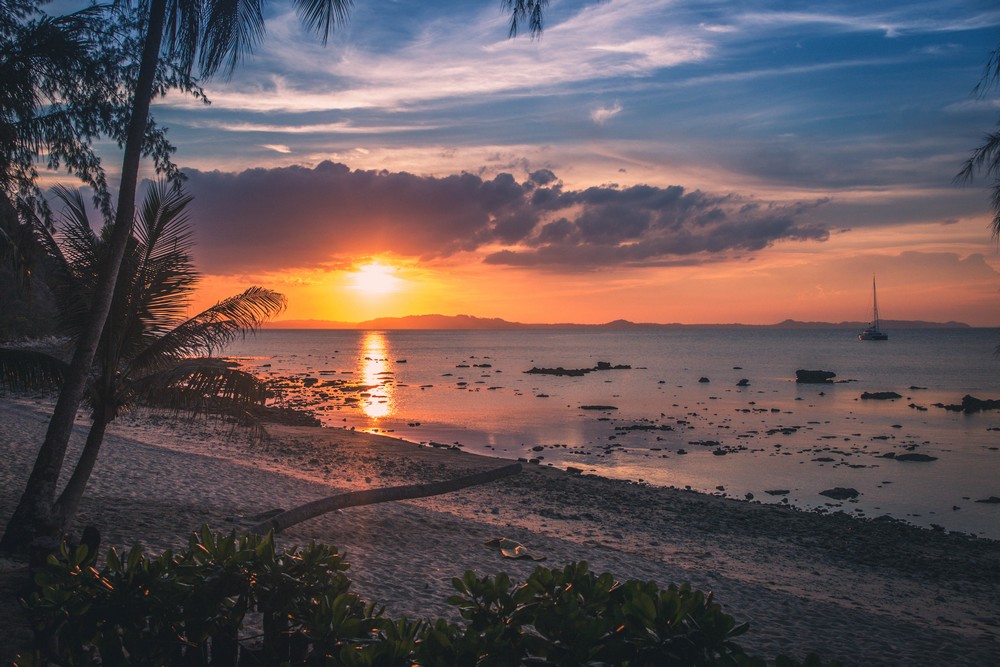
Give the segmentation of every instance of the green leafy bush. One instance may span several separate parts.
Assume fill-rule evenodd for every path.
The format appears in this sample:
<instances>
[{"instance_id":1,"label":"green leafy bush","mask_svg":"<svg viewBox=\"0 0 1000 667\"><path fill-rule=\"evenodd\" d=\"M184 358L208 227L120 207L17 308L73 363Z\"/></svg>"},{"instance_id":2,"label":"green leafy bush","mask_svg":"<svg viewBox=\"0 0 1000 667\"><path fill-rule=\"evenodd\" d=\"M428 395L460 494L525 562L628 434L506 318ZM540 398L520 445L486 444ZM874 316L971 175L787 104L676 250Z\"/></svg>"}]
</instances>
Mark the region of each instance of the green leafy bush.
<instances>
[{"instance_id":1,"label":"green leafy bush","mask_svg":"<svg viewBox=\"0 0 1000 667\"><path fill-rule=\"evenodd\" d=\"M255 652L269 664L303 657L322 649L339 650L344 641L368 635L376 629L377 615L350 591L345 562L335 549L316 544L277 553L272 536L215 534L203 527L184 552L147 556L138 545L124 555L112 549L101 572L89 565L86 546L70 551L64 544L35 575L36 589L25 603L39 639L34 659L55 658L67 664L235 664L240 651L239 634L251 614L261 627ZM20 664L32 664L28 656Z\"/></svg>"},{"instance_id":2,"label":"green leafy bush","mask_svg":"<svg viewBox=\"0 0 1000 667\"><path fill-rule=\"evenodd\" d=\"M609 574L595 575L583 561L558 569L538 567L524 583L515 583L504 573L480 578L470 571L452 581L457 593L449 599L464 621L391 619L350 591L347 564L335 548L315 544L278 553L271 535L215 534L203 526L183 552L148 556L138 545L122 555L112 548L101 571L95 568L86 547L61 547L35 575L36 589L24 603L36 631L35 651L18 659L16 665L224 665L249 664L329 665L351 667L423 667L543 665L715 666L758 667L768 663L747 653L733 641L746 631L708 595L684 585L660 589L654 582L619 581ZM779 667L803 667L803 663L779 656ZM807 657L804 667L824 667L818 657Z\"/></svg>"},{"instance_id":3,"label":"green leafy bush","mask_svg":"<svg viewBox=\"0 0 1000 667\"><path fill-rule=\"evenodd\" d=\"M467 623L459 632L458 643L464 650L449 657L456 663L467 655L491 656L490 664L545 664L559 666L599 664L628 665L765 665L763 661L751 659L731 640L747 630L747 624L739 625L706 595L685 585L659 589L653 582L617 581L611 574L594 575L582 561L560 569L537 568L523 585L513 585L505 574L478 579L471 571L453 582L459 594L450 599Z\"/></svg>"}]
</instances>

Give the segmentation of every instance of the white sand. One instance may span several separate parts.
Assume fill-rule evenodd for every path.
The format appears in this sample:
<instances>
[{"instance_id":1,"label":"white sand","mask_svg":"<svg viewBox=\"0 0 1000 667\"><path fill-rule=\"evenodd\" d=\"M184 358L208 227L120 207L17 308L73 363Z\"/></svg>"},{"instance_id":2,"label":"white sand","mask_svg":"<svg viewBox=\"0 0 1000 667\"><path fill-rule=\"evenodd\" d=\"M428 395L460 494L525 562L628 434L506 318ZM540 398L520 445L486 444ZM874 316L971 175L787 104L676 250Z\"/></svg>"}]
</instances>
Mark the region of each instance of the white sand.
<instances>
[{"instance_id":1,"label":"white sand","mask_svg":"<svg viewBox=\"0 0 1000 667\"><path fill-rule=\"evenodd\" d=\"M685 581L713 593L726 611L752 626L739 642L751 652L770 657L783 652L800 658L809 651L857 665L1000 665L1000 543L839 516L826 516L684 492L579 476L539 466L527 466L520 476L434 498L347 509L295 526L281 535L283 544L301 544L316 539L347 551L356 592L385 605L389 614L416 616L450 615L451 578L470 568L482 574L504 570L522 580L537 564L504 559L483 543L501 535L518 541L553 567L585 559L593 570L666 584ZM154 551L183 545L191 531L204 523L222 531L247 524L241 518L274 508L284 508L342 491L445 479L506 463L458 452L421 447L387 438L334 429L271 427L272 440L256 445L208 423L180 423L166 417L126 420L110 430L77 523L97 525L106 545L142 542ZM0 521L8 521L47 425L47 402L0 395ZM82 442L87 420L82 419L75 448Z\"/></svg>"}]
</instances>

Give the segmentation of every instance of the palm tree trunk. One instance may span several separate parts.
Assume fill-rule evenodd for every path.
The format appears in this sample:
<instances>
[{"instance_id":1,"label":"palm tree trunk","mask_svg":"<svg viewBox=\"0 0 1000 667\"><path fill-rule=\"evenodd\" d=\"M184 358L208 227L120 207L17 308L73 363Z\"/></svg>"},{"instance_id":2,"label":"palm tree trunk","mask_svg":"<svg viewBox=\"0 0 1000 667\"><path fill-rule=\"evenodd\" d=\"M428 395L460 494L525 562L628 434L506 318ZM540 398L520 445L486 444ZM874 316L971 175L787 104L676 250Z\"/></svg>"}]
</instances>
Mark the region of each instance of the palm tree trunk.
<instances>
[{"instance_id":1,"label":"palm tree trunk","mask_svg":"<svg viewBox=\"0 0 1000 667\"><path fill-rule=\"evenodd\" d=\"M77 343L69 372L60 392L46 435L18 505L0 540L0 552L26 552L32 540L38 536L53 537L61 533L70 516L55 512L54 501L57 481L62 467L77 411L82 400L93 361L110 308L119 270L133 223L138 176L162 39L166 10L166 0L152 0L140 66L125 143L120 186L108 264L100 278L91 308L89 320Z\"/></svg>"},{"instance_id":2,"label":"palm tree trunk","mask_svg":"<svg viewBox=\"0 0 1000 667\"><path fill-rule=\"evenodd\" d=\"M70 478L55 504L53 510L53 514L59 517L64 526L75 515L81 499L96 463L107 427L108 420L101 416L96 416L91 427L84 447L79 460Z\"/></svg>"},{"instance_id":3,"label":"palm tree trunk","mask_svg":"<svg viewBox=\"0 0 1000 667\"><path fill-rule=\"evenodd\" d=\"M319 515L343 508L433 496L451 492L473 486L487 483L521 472L522 468L521 463L514 463L502 467L447 480L423 484L415 484L344 493L324 498L301 505L273 516L250 527L247 532L263 534L268 531L280 532L292 526Z\"/></svg>"}]
</instances>

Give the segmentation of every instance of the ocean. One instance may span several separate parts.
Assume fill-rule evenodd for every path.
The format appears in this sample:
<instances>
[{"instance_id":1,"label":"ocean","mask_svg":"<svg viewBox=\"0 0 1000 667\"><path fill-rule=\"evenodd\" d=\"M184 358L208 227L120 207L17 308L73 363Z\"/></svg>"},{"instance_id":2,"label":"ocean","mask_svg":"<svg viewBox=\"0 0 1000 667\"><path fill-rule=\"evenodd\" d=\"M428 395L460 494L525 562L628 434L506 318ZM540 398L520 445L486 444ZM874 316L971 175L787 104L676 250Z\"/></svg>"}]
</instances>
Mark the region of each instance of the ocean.
<instances>
[{"instance_id":1,"label":"ocean","mask_svg":"<svg viewBox=\"0 0 1000 667\"><path fill-rule=\"evenodd\" d=\"M999 329L894 330L886 342L860 342L852 331L827 329L687 328L614 331L600 330L428 331L265 330L229 346L222 354L235 358L248 370L282 385L280 403L313 410L326 426L375 432L425 445L459 447L467 451L561 467L641 483L682 488L760 502L789 504L820 512L844 512L867 518L888 516L915 524L1000 539L1000 503L976 502L1000 497L1000 410L966 414L934 406L960 404L965 394L985 399L1000 399L1000 360L993 354L1000 341ZM796 369L835 371L834 384L796 384ZM629 368L601 369L574 376L525 373L532 368L594 369L600 362ZM837 487L858 491L856 498L834 499L820 493ZM862 392L891 392L902 395L894 400L861 399ZM923 453L934 461L902 461L891 457Z\"/></svg>"}]
</instances>

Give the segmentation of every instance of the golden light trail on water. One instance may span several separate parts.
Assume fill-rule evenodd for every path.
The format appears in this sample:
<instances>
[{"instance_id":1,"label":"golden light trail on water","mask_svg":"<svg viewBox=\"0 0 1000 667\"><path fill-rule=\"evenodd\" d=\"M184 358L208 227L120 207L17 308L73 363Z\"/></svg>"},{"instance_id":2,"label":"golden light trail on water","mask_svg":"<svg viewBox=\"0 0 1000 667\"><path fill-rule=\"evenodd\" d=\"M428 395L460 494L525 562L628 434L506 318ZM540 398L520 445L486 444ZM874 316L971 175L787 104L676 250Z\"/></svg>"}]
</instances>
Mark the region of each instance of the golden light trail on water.
<instances>
[{"instance_id":1,"label":"golden light trail on water","mask_svg":"<svg viewBox=\"0 0 1000 667\"><path fill-rule=\"evenodd\" d=\"M393 378L388 345L384 333L377 331L369 331L364 334L358 364L359 373L365 386L375 387L365 392L370 394L360 404L363 413L368 417L375 420L392 415L395 407Z\"/></svg>"}]
</instances>

